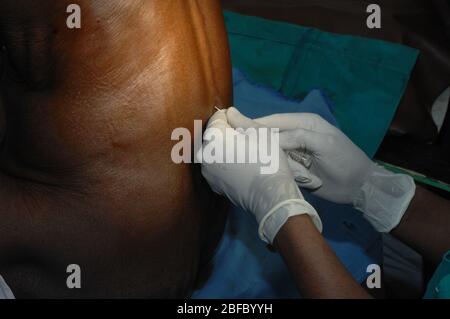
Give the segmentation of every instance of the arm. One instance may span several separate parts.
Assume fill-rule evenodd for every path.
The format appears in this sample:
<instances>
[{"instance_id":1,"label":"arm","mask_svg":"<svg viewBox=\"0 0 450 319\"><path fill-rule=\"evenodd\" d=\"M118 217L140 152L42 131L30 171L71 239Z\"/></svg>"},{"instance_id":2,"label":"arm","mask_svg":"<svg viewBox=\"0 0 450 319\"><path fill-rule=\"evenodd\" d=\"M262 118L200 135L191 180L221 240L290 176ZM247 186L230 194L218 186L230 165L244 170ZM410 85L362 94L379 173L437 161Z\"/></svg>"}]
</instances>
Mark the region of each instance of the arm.
<instances>
[{"instance_id":1,"label":"arm","mask_svg":"<svg viewBox=\"0 0 450 319\"><path fill-rule=\"evenodd\" d=\"M302 149L306 150L304 155L312 157L312 165L303 165L293 160L289 161L290 167L300 186L312 189L316 195L330 201L345 204L351 204L362 212L364 216L378 231L390 233L419 251L427 258L439 262L445 252L450 249L450 207L449 202L415 185L409 176L392 173L376 165L340 131L318 116L311 114L279 114L253 121L243 116L235 110L229 113L231 126L246 128L264 126L278 128L282 131L280 138L281 147L287 151Z\"/></svg>"},{"instance_id":2,"label":"arm","mask_svg":"<svg viewBox=\"0 0 450 319\"><path fill-rule=\"evenodd\" d=\"M369 298L369 296L353 279L327 244L321 235L322 224L318 215L314 208L305 201L295 182L288 164L286 154L280 150L276 140L271 140L271 160L277 160L280 169L270 175L261 173L262 162L239 164L225 163L221 164L202 162L202 173L214 191L219 194L226 195L232 202L253 214L259 225L259 231L261 239L275 246L280 252L289 268L301 293L306 297L313 298ZM204 136L204 148L209 149L213 146L227 149L231 148L241 151L250 151L257 152L264 151L264 143L256 142L266 137L260 131L248 134L257 134L257 138L251 138L246 134L232 129L228 122L228 117L237 110L231 108L227 111L219 111L211 118Z\"/></svg>"},{"instance_id":3,"label":"arm","mask_svg":"<svg viewBox=\"0 0 450 319\"><path fill-rule=\"evenodd\" d=\"M391 234L396 237L421 253L425 258L437 264L441 261L442 257L450 248L450 202L432 193L421 187L417 187L416 194L402 220L398 227L393 230Z\"/></svg>"},{"instance_id":4,"label":"arm","mask_svg":"<svg viewBox=\"0 0 450 319\"><path fill-rule=\"evenodd\" d=\"M344 267L318 231L307 215L302 215L290 218L280 231L275 239L274 244L284 259L290 271L294 278L298 288L302 295L307 298L332 298L339 299L348 298L355 299L370 298L366 291L354 280Z\"/></svg>"}]
</instances>

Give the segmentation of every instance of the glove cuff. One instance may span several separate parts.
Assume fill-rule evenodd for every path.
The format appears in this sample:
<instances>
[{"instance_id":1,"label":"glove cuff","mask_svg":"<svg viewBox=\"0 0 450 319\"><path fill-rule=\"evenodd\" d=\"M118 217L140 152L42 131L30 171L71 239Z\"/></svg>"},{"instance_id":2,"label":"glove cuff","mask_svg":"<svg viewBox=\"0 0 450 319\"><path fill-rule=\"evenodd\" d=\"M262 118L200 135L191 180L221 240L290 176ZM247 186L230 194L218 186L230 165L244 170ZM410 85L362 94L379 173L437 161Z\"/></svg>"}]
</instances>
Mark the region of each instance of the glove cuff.
<instances>
[{"instance_id":1,"label":"glove cuff","mask_svg":"<svg viewBox=\"0 0 450 319\"><path fill-rule=\"evenodd\" d=\"M398 226L409 206L415 194L416 187L414 181L410 176L402 174L395 174L379 166L376 165L373 171L361 188L353 203L355 208L363 212L364 216L374 227L378 231L384 233L388 233Z\"/></svg>"},{"instance_id":2,"label":"glove cuff","mask_svg":"<svg viewBox=\"0 0 450 319\"><path fill-rule=\"evenodd\" d=\"M276 236L281 229L290 217L302 215L306 214L310 216L314 224L321 233L323 229L322 222L317 212L309 203L302 199L291 199L293 200L288 200L279 204L269 211L261 221L259 227L259 235L260 239L269 244L272 244Z\"/></svg>"}]
</instances>

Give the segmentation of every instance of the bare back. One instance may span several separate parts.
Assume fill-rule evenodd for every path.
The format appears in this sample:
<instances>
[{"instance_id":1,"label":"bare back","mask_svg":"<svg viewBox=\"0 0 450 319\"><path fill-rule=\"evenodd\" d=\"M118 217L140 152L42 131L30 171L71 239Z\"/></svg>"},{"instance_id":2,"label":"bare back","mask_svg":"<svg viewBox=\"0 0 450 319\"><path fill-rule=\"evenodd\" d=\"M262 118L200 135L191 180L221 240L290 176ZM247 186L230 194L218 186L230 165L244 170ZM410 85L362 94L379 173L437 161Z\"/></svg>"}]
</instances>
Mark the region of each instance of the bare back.
<instances>
[{"instance_id":1,"label":"bare back","mask_svg":"<svg viewBox=\"0 0 450 319\"><path fill-rule=\"evenodd\" d=\"M35 1L19 0L1 0L0 5L0 40L5 47L1 93L4 114L3 141L0 162L0 271L18 297L163 297L184 296L195 286L200 260L212 238L216 237L221 224L218 215L214 216L214 197L204 186L191 165L175 165L170 158L173 143L170 139L173 128L182 127L193 129L193 119L207 120L216 106L229 106L231 96L231 88L229 55L219 1L187 0L79 0L82 13L82 29L66 28L66 6L74 1L58 0ZM66 286L66 267L70 264L79 264L83 272L82 290L69 290Z\"/></svg>"}]
</instances>

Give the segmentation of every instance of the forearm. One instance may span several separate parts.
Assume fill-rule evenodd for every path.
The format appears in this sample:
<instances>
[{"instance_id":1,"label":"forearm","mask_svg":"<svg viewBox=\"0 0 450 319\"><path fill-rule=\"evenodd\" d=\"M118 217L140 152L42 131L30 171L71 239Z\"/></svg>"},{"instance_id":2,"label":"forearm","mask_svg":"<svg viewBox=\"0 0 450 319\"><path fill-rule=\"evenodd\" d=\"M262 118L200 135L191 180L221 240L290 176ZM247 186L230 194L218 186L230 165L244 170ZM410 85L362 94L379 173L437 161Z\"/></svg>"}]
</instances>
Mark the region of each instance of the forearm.
<instances>
[{"instance_id":1,"label":"forearm","mask_svg":"<svg viewBox=\"0 0 450 319\"><path fill-rule=\"evenodd\" d=\"M417 187L416 194L400 224L391 234L415 249L427 259L436 264L440 262L443 256L450 248L450 202L426 190L421 187Z\"/></svg>"},{"instance_id":2,"label":"forearm","mask_svg":"<svg viewBox=\"0 0 450 319\"><path fill-rule=\"evenodd\" d=\"M305 215L290 218L280 231L275 239L274 245L283 257L295 280L301 295L307 298L336 298L340 299L345 298L371 298L356 281L351 276L325 241L312 222L309 216Z\"/></svg>"}]
</instances>

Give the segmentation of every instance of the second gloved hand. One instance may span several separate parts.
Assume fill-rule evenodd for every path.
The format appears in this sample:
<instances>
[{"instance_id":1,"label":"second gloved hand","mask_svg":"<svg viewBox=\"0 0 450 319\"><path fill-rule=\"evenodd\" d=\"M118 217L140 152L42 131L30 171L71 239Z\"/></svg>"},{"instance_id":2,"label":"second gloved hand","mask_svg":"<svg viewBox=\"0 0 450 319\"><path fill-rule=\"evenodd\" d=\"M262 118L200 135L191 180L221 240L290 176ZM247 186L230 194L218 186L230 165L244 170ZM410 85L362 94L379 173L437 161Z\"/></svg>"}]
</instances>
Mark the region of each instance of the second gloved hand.
<instances>
[{"instance_id":1,"label":"second gloved hand","mask_svg":"<svg viewBox=\"0 0 450 319\"><path fill-rule=\"evenodd\" d=\"M202 173L215 193L227 196L234 204L254 214L259 225L259 234L261 239L268 243L272 243L276 235L289 218L297 215L308 214L318 229L322 232L322 224L320 218L314 208L305 201L294 179L285 154L279 147L277 139L272 140L268 134L262 134L256 130L252 132L242 132L232 129L228 122L227 111L218 111L210 120L204 136L203 153L197 153L197 159L202 161ZM222 161L209 162L205 155L212 149L222 154L242 152L247 154L245 162L233 163ZM270 160L278 162L278 168L272 172L264 172L264 168L267 168L267 163L263 163L259 155L254 162L249 160L251 154L255 156L262 153L270 154ZM260 143L261 139L266 139L266 143ZM270 150L277 150L273 154Z\"/></svg>"},{"instance_id":2,"label":"second gloved hand","mask_svg":"<svg viewBox=\"0 0 450 319\"><path fill-rule=\"evenodd\" d=\"M297 160L304 158L304 163L299 163L290 158L289 163L299 185L313 190L314 194L320 197L336 203L351 204L356 208L364 213L364 217L380 232L390 232L399 224L415 193L415 185L413 179L406 175L394 174L375 164L344 134L319 116L312 114L280 114L258 119L253 121L240 114L237 110L233 108L229 113L229 121L233 127L271 127L280 129L280 145L286 152L299 151L300 155ZM309 169L305 173L305 166Z\"/></svg>"}]
</instances>

